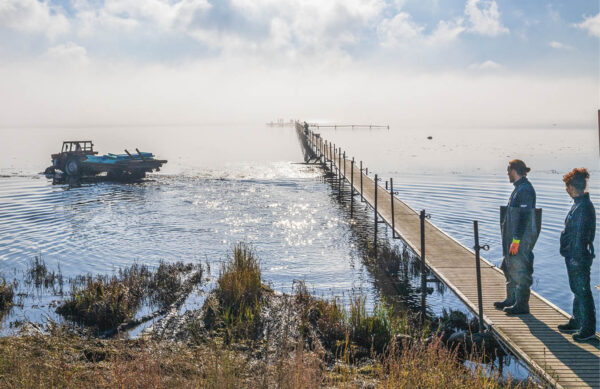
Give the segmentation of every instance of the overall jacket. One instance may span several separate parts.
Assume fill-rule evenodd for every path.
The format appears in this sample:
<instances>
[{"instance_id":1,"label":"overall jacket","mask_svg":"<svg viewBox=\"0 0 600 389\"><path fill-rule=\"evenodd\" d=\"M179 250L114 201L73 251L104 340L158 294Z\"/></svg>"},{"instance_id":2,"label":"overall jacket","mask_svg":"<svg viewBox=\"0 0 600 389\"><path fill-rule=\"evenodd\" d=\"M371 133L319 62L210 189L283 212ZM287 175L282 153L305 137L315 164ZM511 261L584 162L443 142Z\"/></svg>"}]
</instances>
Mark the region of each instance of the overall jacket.
<instances>
[{"instance_id":1,"label":"overall jacket","mask_svg":"<svg viewBox=\"0 0 600 389\"><path fill-rule=\"evenodd\" d=\"M565 222L565 229L562 231L560 239L560 253L563 257L589 262L595 257L593 243L595 237L596 219L594 206L590 200L589 193L574 198L574 203L566 217Z\"/></svg>"},{"instance_id":2,"label":"overall jacket","mask_svg":"<svg viewBox=\"0 0 600 389\"><path fill-rule=\"evenodd\" d=\"M509 199L508 206L501 208L500 222L501 226L503 255L506 257L513 239L520 240L520 250L531 253L539 235L541 227L541 209L536 209L536 194L534 188L526 177L524 177L513 183L514 189Z\"/></svg>"}]
</instances>

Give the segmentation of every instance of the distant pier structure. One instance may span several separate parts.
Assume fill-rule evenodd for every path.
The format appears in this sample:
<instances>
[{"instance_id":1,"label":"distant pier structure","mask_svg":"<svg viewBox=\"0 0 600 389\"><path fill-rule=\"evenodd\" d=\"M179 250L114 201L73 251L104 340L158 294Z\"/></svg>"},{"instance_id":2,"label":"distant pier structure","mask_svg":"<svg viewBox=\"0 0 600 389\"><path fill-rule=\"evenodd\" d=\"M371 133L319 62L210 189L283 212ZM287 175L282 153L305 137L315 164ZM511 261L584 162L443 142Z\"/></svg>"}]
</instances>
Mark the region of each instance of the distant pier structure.
<instances>
[{"instance_id":1,"label":"distant pier structure","mask_svg":"<svg viewBox=\"0 0 600 389\"><path fill-rule=\"evenodd\" d=\"M285 119L277 119L276 121L272 121L265 124L268 126L273 127L293 127L295 126L296 120L291 119L288 121L283 120Z\"/></svg>"},{"instance_id":2,"label":"distant pier structure","mask_svg":"<svg viewBox=\"0 0 600 389\"><path fill-rule=\"evenodd\" d=\"M346 128L355 129L385 129L389 130L391 126L387 125L383 125L363 124L320 124L316 123L314 124L310 124L310 126L318 129L323 128L327 128L342 129Z\"/></svg>"},{"instance_id":3,"label":"distant pier structure","mask_svg":"<svg viewBox=\"0 0 600 389\"><path fill-rule=\"evenodd\" d=\"M556 326L567 322L570 315L534 291L530 292L530 314L509 316L493 307L493 302L503 300L505 296L505 279L502 270L480 256L480 250L488 249L487 245L479 243L478 222L474 221L474 244L473 248L465 246L433 224L424 209L418 212L395 196L392 179L384 186L380 185L378 175L368 172L362 161L354 161L339 145L335 145L310 129L305 129L302 122L296 122L296 130L303 149L305 160L318 162L333 176L337 178L339 191L343 185L350 185L350 212L352 216L355 197L366 203L374 210L374 247L377 247L377 228L380 223L387 224L392 230L392 237L403 240L421 260L421 305L423 319L426 305L427 273L432 274L452 290L472 312L479 316L480 329L494 336L504 348L509 350L518 357L549 386L559 388L600 388L600 335L596 332L596 338L589 342L576 343L569 334L561 334Z\"/></svg>"}]
</instances>

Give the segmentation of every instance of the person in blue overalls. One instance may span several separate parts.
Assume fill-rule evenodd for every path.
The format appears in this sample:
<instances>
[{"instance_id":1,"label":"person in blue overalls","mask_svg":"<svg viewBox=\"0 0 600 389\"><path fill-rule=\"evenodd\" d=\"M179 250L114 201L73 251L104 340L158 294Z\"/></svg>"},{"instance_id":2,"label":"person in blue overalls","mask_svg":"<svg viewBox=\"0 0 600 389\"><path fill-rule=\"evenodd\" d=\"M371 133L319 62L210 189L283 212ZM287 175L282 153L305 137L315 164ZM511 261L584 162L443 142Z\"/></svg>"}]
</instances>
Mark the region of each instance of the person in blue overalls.
<instances>
[{"instance_id":1,"label":"person in blue overalls","mask_svg":"<svg viewBox=\"0 0 600 389\"><path fill-rule=\"evenodd\" d=\"M595 209L586 190L589 173L585 168L574 169L563 177L567 192L573 198L574 202L565 220L565 229L561 232L560 243L560 254L565 258L570 288L574 295L573 306L573 316L568 323L557 326L559 330L566 333L576 332L573 336L574 341L583 341L594 338L596 322L595 307L590 286L590 273L592 262L595 256L593 243L595 235L596 220Z\"/></svg>"},{"instance_id":2,"label":"person in blue overalls","mask_svg":"<svg viewBox=\"0 0 600 389\"><path fill-rule=\"evenodd\" d=\"M506 279L506 300L493 303L497 309L502 309L508 314L522 314L529 313L529 304L530 288L533 282L533 262L534 256L532 251L538 236L541 222L537 223L535 210L536 202L536 193L532 185L526 176L530 169L522 160L516 159L510 161L507 170L509 180L515 187L509 199L507 207L501 207L501 215L500 219L502 236L503 260L501 267Z\"/></svg>"}]
</instances>

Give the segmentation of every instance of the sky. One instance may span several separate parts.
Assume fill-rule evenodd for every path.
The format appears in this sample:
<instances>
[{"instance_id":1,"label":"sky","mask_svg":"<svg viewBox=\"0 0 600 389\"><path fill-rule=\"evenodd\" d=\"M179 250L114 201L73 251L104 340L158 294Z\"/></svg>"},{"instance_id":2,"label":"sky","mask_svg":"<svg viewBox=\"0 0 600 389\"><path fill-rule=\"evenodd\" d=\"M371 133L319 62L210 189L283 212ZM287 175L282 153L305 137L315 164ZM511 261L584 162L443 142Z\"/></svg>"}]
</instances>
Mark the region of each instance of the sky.
<instances>
[{"instance_id":1,"label":"sky","mask_svg":"<svg viewBox=\"0 0 600 389\"><path fill-rule=\"evenodd\" d=\"M599 103L599 73L600 17L597 0L575 0L241 0L0 0L0 127L186 125L218 123L262 123L281 118L297 118L322 122L390 124L402 128L430 127L519 128L596 128Z\"/></svg>"}]
</instances>

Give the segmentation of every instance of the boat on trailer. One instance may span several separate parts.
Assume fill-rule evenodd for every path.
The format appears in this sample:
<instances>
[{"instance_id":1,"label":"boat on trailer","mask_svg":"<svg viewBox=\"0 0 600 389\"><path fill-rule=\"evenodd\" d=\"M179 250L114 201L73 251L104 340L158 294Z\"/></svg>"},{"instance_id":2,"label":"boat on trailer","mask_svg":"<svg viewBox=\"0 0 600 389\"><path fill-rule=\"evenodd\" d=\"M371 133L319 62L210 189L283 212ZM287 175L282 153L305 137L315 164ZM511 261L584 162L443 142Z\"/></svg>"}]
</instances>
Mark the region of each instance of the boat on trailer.
<instances>
[{"instance_id":1,"label":"boat on trailer","mask_svg":"<svg viewBox=\"0 0 600 389\"><path fill-rule=\"evenodd\" d=\"M153 153L147 152L141 152L136 147L136 153L131 153L125 149L125 154L117 154L109 153L104 155L100 155L95 151L93 142L89 140L83 141L64 141L60 152L51 155L52 165L46 169L45 174L55 174L57 170L71 178L94 177L105 173L108 179L123 180L137 180L145 177L148 172L159 171L163 164L167 163L167 160L156 159Z\"/></svg>"}]
</instances>

